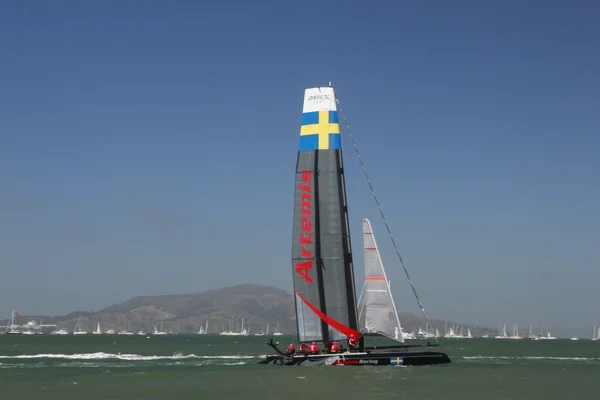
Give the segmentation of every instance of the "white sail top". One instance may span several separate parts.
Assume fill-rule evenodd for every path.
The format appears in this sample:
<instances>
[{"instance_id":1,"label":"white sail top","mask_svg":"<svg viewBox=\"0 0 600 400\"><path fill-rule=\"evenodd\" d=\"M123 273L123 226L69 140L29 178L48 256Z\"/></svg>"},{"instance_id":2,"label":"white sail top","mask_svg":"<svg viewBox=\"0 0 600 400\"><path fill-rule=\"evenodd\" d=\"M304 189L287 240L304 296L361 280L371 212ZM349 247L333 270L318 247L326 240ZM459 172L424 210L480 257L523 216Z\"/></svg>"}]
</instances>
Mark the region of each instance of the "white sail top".
<instances>
[{"instance_id":1,"label":"white sail top","mask_svg":"<svg viewBox=\"0 0 600 400\"><path fill-rule=\"evenodd\" d=\"M390 287L377 246L372 230L369 219L363 219L364 252L365 270L364 317L360 318L365 322L362 325L366 332L378 333L401 342L404 342L401 325L391 292ZM400 335L396 335L399 331Z\"/></svg>"},{"instance_id":2,"label":"white sail top","mask_svg":"<svg viewBox=\"0 0 600 400\"><path fill-rule=\"evenodd\" d=\"M322 111L336 111L336 106L334 88L330 87L316 87L307 89L305 91L303 106L303 113Z\"/></svg>"}]
</instances>

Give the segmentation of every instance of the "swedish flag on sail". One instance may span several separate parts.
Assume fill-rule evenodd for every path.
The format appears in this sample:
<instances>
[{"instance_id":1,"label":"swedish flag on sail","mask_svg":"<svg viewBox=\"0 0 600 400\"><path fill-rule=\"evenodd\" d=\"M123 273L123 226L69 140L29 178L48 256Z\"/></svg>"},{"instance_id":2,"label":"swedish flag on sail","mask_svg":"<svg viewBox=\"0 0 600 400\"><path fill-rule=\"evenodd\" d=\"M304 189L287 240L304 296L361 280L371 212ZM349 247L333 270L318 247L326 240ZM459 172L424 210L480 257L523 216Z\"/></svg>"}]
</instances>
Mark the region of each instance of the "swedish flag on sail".
<instances>
[{"instance_id":1,"label":"swedish flag on sail","mask_svg":"<svg viewBox=\"0 0 600 400\"><path fill-rule=\"evenodd\" d=\"M299 151L316 150L341 149L340 131L337 112L326 110L324 111L303 112L300 136Z\"/></svg>"}]
</instances>

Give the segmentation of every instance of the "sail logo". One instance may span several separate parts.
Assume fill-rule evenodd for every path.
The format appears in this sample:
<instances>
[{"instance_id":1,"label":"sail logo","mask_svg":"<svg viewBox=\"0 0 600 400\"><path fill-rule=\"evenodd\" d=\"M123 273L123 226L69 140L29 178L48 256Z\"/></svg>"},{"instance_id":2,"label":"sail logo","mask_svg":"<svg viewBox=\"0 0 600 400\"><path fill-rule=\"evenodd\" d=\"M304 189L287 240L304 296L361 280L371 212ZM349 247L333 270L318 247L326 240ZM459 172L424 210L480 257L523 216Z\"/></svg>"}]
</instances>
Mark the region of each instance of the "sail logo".
<instances>
[{"instance_id":1,"label":"sail logo","mask_svg":"<svg viewBox=\"0 0 600 400\"><path fill-rule=\"evenodd\" d=\"M326 100L330 100L329 95L325 94L320 94L318 95L312 95L308 97L307 102L312 102L313 104L320 103Z\"/></svg>"},{"instance_id":2,"label":"sail logo","mask_svg":"<svg viewBox=\"0 0 600 400\"><path fill-rule=\"evenodd\" d=\"M301 182L298 186L298 189L301 193L301 212L302 216L301 221L301 232L300 236L301 254L301 258L306 259L306 260L296 264L295 271L303 278L306 283L312 283L313 281L309 274L313 267L313 253L311 249L313 245L313 234L312 236L313 222L312 193L311 183L312 172L308 170L302 170L301 175Z\"/></svg>"}]
</instances>

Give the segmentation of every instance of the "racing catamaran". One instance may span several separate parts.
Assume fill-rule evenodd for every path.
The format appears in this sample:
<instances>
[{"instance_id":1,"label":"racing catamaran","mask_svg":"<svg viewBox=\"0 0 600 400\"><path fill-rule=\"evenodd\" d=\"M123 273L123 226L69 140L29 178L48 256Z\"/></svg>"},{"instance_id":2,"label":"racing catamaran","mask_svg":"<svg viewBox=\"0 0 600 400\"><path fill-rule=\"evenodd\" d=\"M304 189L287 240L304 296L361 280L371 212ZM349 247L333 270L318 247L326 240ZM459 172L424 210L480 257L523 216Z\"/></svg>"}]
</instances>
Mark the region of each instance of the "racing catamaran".
<instances>
[{"instance_id":1,"label":"racing catamaran","mask_svg":"<svg viewBox=\"0 0 600 400\"><path fill-rule=\"evenodd\" d=\"M346 351L335 353L306 354L302 353L290 354L280 351L272 339L266 343L275 350L276 354L266 356L260 363L282 365L423 365L449 363L451 359L443 352L424 351L423 347L435 346L439 344L409 345L400 340L397 345L366 347L364 338L359 334L359 326L345 184L337 101L334 90L331 86L311 88L305 90L296 169L292 246L292 262L298 343L309 344L314 341L327 347L334 341L344 344L352 336L360 338L354 352ZM392 320L398 323L368 327L383 334L387 333L387 325L400 327L394 305ZM372 257L370 252L364 256L369 263ZM370 305L377 306L375 298ZM377 320L367 318L367 322Z\"/></svg>"}]
</instances>

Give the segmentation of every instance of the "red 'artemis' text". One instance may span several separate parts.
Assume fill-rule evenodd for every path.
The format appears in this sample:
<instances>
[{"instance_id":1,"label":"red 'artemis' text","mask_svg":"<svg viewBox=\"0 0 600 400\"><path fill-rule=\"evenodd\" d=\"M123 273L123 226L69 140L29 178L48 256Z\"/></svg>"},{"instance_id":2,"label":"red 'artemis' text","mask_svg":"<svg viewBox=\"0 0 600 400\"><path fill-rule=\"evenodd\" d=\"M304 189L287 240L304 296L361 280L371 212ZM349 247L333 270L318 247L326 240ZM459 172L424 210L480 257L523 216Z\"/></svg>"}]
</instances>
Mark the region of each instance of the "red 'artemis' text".
<instances>
[{"instance_id":1,"label":"red 'artemis' text","mask_svg":"<svg viewBox=\"0 0 600 400\"><path fill-rule=\"evenodd\" d=\"M304 278L306 283L312 283L313 281L308 272L313 268L313 253L306 248L312 246L313 242L312 230L313 222L313 218L311 185L311 171L303 169L301 177L301 182L298 186L298 190L301 191L301 212L302 216L301 221L301 232L300 236L301 252L301 257L308 260L296 264L295 268L297 273Z\"/></svg>"}]
</instances>

